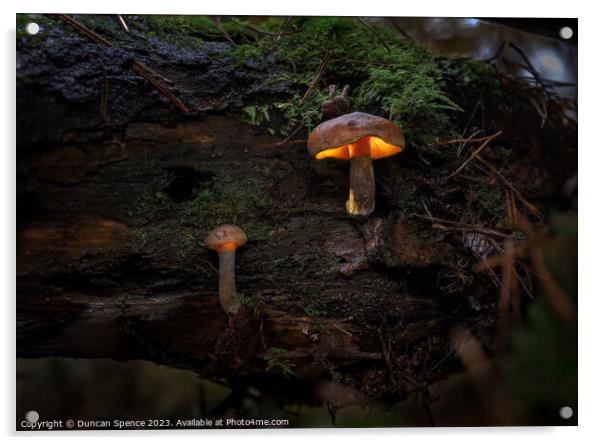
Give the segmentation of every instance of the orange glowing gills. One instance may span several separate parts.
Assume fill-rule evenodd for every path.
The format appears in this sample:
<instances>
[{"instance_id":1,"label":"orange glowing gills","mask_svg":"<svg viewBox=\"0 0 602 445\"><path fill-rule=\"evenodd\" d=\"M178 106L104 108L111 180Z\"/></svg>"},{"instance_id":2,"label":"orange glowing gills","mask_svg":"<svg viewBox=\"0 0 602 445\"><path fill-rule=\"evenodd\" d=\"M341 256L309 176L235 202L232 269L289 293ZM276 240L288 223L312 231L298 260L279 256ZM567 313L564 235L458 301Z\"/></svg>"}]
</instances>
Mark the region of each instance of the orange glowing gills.
<instances>
[{"instance_id":1,"label":"orange glowing gills","mask_svg":"<svg viewBox=\"0 0 602 445\"><path fill-rule=\"evenodd\" d=\"M315 156L316 159L332 158L348 160L353 157L360 156L367 156L374 160L388 157L402 152L402 147L396 145L390 144L375 136L364 136L354 143L328 149L318 152Z\"/></svg>"}]
</instances>

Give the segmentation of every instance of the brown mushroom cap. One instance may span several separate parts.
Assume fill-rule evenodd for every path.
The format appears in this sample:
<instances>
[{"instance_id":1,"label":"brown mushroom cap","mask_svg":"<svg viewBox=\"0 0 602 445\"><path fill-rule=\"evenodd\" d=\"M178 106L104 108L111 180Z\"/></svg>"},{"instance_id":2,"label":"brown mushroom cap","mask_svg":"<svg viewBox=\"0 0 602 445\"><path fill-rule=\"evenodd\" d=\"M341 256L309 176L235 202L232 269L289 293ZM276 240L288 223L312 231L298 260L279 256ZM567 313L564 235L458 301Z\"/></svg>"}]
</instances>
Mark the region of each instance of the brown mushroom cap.
<instances>
[{"instance_id":1,"label":"brown mushroom cap","mask_svg":"<svg viewBox=\"0 0 602 445\"><path fill-rule=\"evenodd\" d=\"M205 245L209 248L221 252L234 250L246 243L247 237L244 231L239 226L228 224L220 225L209 232L205 240Z\"/></svg>"},{"instance_id":2,"label":"brown mushroom cap","mask_svg":"<svg viewBox=\"0 0 602 445\"><path fill-rule=\"evenodd\" d=\"M347 100L344 96L340 95L335 97L332 100L337 109L340 113L344 113L348 111L349 107L349 104Z\"/></svg>"},{"instance_id":3,"label":"brown mushroom cap","mask_svg":"<svg viewBox=\"0 0 602 445\"><path fill-rule=\"evenodd\" d=\"M327 157L333 157L343 159L349 159L357 155L368 155L373 159L384 158L402 152L405 148L405 138L399 127L387 119L361 112L353 112L324 122L315 128L310 135L308 141L308 151L312 157L319 159Z\"/></svg>"}]
</instances>

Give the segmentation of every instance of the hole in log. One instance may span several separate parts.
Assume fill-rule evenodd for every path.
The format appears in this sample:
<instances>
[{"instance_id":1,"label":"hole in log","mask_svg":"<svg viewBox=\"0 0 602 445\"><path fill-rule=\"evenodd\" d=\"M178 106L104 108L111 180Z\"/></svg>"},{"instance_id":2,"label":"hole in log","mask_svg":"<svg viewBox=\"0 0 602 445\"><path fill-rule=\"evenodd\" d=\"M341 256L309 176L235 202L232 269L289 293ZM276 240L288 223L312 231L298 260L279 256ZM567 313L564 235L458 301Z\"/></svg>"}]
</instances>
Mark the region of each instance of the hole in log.
<instances>
[{"instance_id":1,"label":"hole in log","mask_svg":"<svg viewBox=\"0 0 602 445\"><path fill-rule=\"evenodd\" d=\"M173 202L180 203L194 199L199 191L201 184L210 181L213 177L213 173L203 172L198 172L190 167L177 167L165 169L173 175L173 179L170 183L164 190Z\"/></svg>"}]
</instances>

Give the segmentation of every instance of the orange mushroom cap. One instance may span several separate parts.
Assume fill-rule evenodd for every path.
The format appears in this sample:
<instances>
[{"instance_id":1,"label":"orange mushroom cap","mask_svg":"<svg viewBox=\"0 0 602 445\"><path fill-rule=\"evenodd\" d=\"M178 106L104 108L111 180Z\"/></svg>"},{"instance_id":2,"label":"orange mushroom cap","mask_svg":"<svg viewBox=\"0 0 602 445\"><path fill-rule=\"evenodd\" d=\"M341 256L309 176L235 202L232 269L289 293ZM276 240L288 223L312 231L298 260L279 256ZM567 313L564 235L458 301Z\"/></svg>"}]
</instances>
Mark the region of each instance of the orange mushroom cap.
<instances>
[{"instance_id":1,"label":"orange mushroom cap","mask_svg":"<svg viewBox=\"0 0 602 445\"><path fill-rule=\"evenodd\" d=\"M205 240L205 245L209 248L218 252L226 252L235 250L246 243L247 237L243 230L238 226L229 224L225 224L215 228L209 232Z\"/></svg>"},{"instance_id":2,"label":"orange mushroom cap","mask_svg":"<svg viewBox=\"0 0 602 445\"><path fill-rule=\"evenodd\" d=\"M308 152L317 159L329 158L348 159L358 156L368 156L372 159L380 159L400 153L405 149L405 138L399 127L387 119L361 112L353 112L324 122L315 128L310 135L308 141Z\"/></svg>"}]
</instances>

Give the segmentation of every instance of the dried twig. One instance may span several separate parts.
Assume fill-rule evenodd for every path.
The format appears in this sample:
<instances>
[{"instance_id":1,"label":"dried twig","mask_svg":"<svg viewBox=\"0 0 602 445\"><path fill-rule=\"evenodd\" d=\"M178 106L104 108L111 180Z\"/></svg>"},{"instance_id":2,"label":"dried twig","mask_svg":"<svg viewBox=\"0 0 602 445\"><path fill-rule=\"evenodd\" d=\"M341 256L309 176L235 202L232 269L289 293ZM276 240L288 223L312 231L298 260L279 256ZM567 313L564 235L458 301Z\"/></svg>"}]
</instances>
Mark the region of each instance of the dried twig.
<instances>
[{"instance_id":1,"label":"dried twig","mask_svg":"<svg viewBox=\"0 0 602 445\"><path fill-rule=\"evenodd\" d=\"M131 66L134 72L135 72L149 82L154 89L167 98L186 114L190 114L190 111L182 101L178 98L164 85L159 81L155 72L151 70L136 59L134 59ZM64 14L58 14L57 17L61 20L68 24L87 37L98 44L108 47L113 47L112 43L106 39L77 21L71 17Z\"/></svg>"},{"instance_id":2,"label":"dried twig","mask_svg":"<svg viewBox=\"0 0 602 445\"><path fill-rule=\"evenodd\" d=\"M117 17L120 24L127 34L128 32L129 34L129 29L127 25L127 24L122 16L123 15L118 14Z\"/></svg>"},{"instance_id":3,"label":"dried twig","mask_svg":"<svg viewBox=\"0 0 602 445\"><path fill-rule=\"evenodd\" d=\"M531 262L537 273L536 275L544 291L544 294L553 310L566 325L572 327L576 327L576 315L575 310L569 298L555 281L549 272L545 263L543 251L540 240L533 227L526 217L518 213L517 218L517 224L526 235L529 240Z\"/></svg>"},{"instance_id":4,"label":"dried twig","mask_svg":"<svg viewBox=\"0 0 602 445\"><path fill-rule=\"evenodd\" d=\"M474 118L479 107L481 108L481 114L483 111L483 105L482 98L480 98L475 105L468 120L467 121L464 128L462 132L462 138L464 138L468 129ZM458 150L458 155L460 155L464 149L468 142L462 142ZM482 132L482 130L478 130L472 134L469 139L474 137L478 134Z\"/></svg>"},{"instance_id":5,"label":"dried twig","mask_svg":"<svg viewBox=\"0 0 602 445\"><path fill-rule=\"evenodd\" d=\"M546 122L548 114L547 109L547 101L549 98L545 83L542 78L541 75L524 52L517 46L514 43L510 42L508 46L520 55L526 65L524 68L528 70L532 75L537 85L539 85L543 96L541 107L538 105L536 101L531 98L531 102L539 115L540 115L541 119L540 127L543 128Z\"/></svg>"},{"instance_id":6,"label":"dried twig","mask_svg":"<svg viewBox=\"0 0 602 445\"><path fill-rule=\"evenodd\" d=\"M445 178L444 181L447 181L452 178L460 172L465 168L467 164L477 157L482 150L494 139L500 135L501 135L502 131L501 130L496 133L486 138L484 141L456 170Z\"/></svg>"},{"instance_id":7,"label":"dried twig","mask_svg":"<svg viewBox=\"0 0 602 445\"><path fill-rule=\"evenodd\" d=\"M414 42L414 41L410 35L404 30L401 27L394 18L389 18L390 23L395 27L395 29L407 39L412 42Z\"/></svg>"},{"instance_id":8,"label":"dried twig","mask_svg":"<svg viewBox=\"0 0 602 445\"><path fill-rule=\"evenodd\" d=\"M101 64L103 74L101 95L100 104L100 119L101 123L106 123L108 120L108 81L107 72L104 64Z\"/></svg>"},{"instance_id":9,"label":"dried twig","mask_svg":"<svg viewBox=\"0 0 602 445\"><path fill-rule=\"evenodd\" d=\"M56 17L65 22L74 28L81 33L85 35L92 40L101 45L108 47L113 47L112 43L103 37L88 28L74 19L67 15L63 14L57 14Z\"/></svg>"},{"instance_id":10,"label":"dried twig","mask_svg":"<svg viewBox=\"0 0 602 445\"><path fill-rule=\"evenodd\" d=\"M542 102L541 106L538 105L536 100L533 98L529 98L530 103L531 102L541 119L540 125L540 129L544 127L547 120L548 115L546 103L545 98Z\"/></svg>"},{"instance_id":11,"label":"dried twig","mask_svg":"<svg viewBox=\"0 0 602 445\"><path fill-rule=\"evenodd\" d=\"M277 143L276 142L276 146L280 146L283 145L291 140L292 137L297 133L304 127L304 123L302 122L298 127L283 140Z\"/></svg>"},{"instance_id":12,"label":"dried twig","mask_svg":"<svg viewBox=\"0 0 602 445\"><path fill-rule=\"evenodd\" d=\"M290 15L282 24L281 28L280 29L280 35L277 36L276 41L278 42L282 36L283 34L281 33L285 32L285 30L293 19L292 15L291 17Z\"/></svg>"},{"instance_id":13,"label":"dried twig","mask_svg":"<svg viewBox=\"0 0 602 445\"><path fill-rule=\"evenodd\" d=\"M517 211L516 207L516 203L513 192L511 190L507 189L506 189L505 193L506 197L506 210L507 216L510 222L514 225L516 221L516 215Z\"/></svg>"},{"instance_id":14,"label":"dried twig","mask_svg":"<svg viewBox=\"0 0 602 445\"><path fill-rule=\"evenodd\" d=\"M543 220L543 215L539 209L525 198L497 169L477 154L475 157L477 159L484 165L489 169L491 177L491 173L502 182L505 186L509 188L530 212L540 220Z\"/></svg>"},{"instance_id":15,"label":"dried twig","mask_svg":"<svg viewBox=\"0 0 602 445\"><path fill-rule=\"evenodd\" d=\"M179 108L183 113L188 114L190 113L190 111L183 102L172 93L168 88L155 78L153 74L143 65L139 61L135 60L132 63L132 69L139 75L148 81L151 86L161 94L167 98Z\"/></svg>"},{"instance_id":16,"label":"dried twig","mask_svg":"<svg viewBox=\"0 0 602 445\"><path fill-rule=\"evenodd\" d=\"M498 48L492 57L486 59L480 60L481 62L486 63L491 63L498 59L500 57L504 50L507 44L507 41L503 41L501 45Z\"/></svg>"},{"instance_id":17,"label":"dried twig","mask_svg":"<svg viewBox=\"0 0 602 445\"><path fill-rule=\"evenodd\" d=\"M476 386L482 405L489 407L490 413L496 422L507 425L509 420L510 402L498 388L499 384L494 370L486 366L488 361L487 357L481 345L475 336L465 327L456 327L451 330L450 335L450 340L452 347L460 359L464 367Z\"/></svg>"},{"instance_id":18,"label":"dried twig","mask_svg":"<svg viewBox=\"0 0 602 445\"><path fill-rule=\"evenodd\" d=\"M216 26L218 29L227 40L235 46L238 46L226 31L222 25L220 16L217 16L215 20Z\"/></svg>"},{"instance_id":19,"label":"dried twig","mask_svg":"<svg viewBox=\"0 0 602 445\"><path fill-rule=\"evenodd\" d=\"M442 141L440 141L434 144L434 145L438 146L455 144L460 143L468 144L471 143L476 143L486 141L490 139L491 135L490 136L486 136L477 138L461 138Z\"/></svg>"},{"instance_id":20,"label":"dried twig","mask_svg":"<svg viewBox=\"0 0 602 445\"><path fill-rule=\"evenodd\" d=\"M431 221L438 224L432 227L443 230L458 230L463 231L468 230L485 234L492 236L503 238L509 237L511 235L494 230L460 222L452 221L439 218L431 216L418 214L414 213L413 215L417 217ZM441 224L451 225L455 227L447 227Z\"/></svg>"},{"instance_id":21,"label":"dried twig","mask_svg":"<svg viewBox=\"0 0 602 445\"><path fill-rule=\"evenodd\" d=\"M514 267L514 261L515 255L513 242L510 240L506 240L504 244L505 249L504 250L502 266L502 276L499 300L498 303L498 320L505 322L511 311L511 283L513 275L512 271Z\"/></svg>"},{"instance_id":22,"label":"dried twig","mask_svg":"<svg viewBox=\"0 0 602 445\"><path fill-rule=\"evenodd\" d=\"M265 36L273 37L277 37L279 38L283 36L293 35L299 33L303 31L303 29L296 29L292 31L270 32L261 30L250 25L241 23L244 27L258 34Z\"/></svg>"},{"instance_id":23,"label":"dried twig","mask_svg":"<svg viewBox=\"0 0 602 445\"><path fill-rule=\"evenodd\" d=\"M387 50L387 51L391 51L390 47L384 39L374 30L370 24L363 19L357 16L357 20L368 29Z\"/></svg>"},{"instance_id":24,"label":"dried twig","mask_svg":"<svg viewBox=\"0 0 602 445\"><path fill-rule=\"evenodd\" d=\"M323 57L310 84L306 92L299 102L299 106L303 105L305 101L309 96L315 87L320 78L329 59L330 59L331 53L326 53Z\"/></svg>"}]
</instances>

